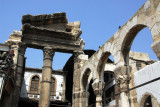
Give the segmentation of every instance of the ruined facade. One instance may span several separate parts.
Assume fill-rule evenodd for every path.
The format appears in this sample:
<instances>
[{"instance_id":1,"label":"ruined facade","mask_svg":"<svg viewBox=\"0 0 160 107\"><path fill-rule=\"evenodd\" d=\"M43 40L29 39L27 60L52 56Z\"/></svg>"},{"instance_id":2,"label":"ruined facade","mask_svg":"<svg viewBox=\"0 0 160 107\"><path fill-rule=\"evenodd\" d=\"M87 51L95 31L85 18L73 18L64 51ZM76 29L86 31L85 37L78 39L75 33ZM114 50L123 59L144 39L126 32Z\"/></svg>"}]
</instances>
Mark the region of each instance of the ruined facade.
<instances>
[{"instance_id":1,"label":"ruined facade","mask_svg":"<svg viewBox=\"0 0 160 107\"><path fill-rule=\"evenodd\" d=\"M153 87L158 87L159 83L160 83L159 79L160 73L158 72L160 69L159 67L160 63L149 59L148 54L132 52L130 50L133 41L136 36L143 28L148 27L151 32L153 40L153 44L151 46L158 59L160 59L160 0L147 0L145 4L127 21L111 38L92 55L90 56L86 54L83 49L85 44L83 40L80 36L82 32L80 28L80 22L74 22L68 23L65 13L57 13L49 15L39 15L35 16L29 15L24 15L22 19L22 27L21 31L15 31L10 37L6 44L10 45L15 51L14 61L15 65L15 74L16 78L15 83L15 87L13 91L11 96L6 100L7 106L18 107L19 97L21 92L23 76L24 76L24 63L25 59L24 55L27 47L39 49L43 50L43 62L42 75L40 85L40 90L39 107L50 107L50 92L52 69L52 61L55 52L73 53L72 63L73 61L73 82L71 87L72 89L72 99L70 99L73 107L82 107L93 106L100 107L104 106L125 107L145 107L151 105L154 107L159 107L160 101L160 96L154 93L156 89L150 89ZM109 61L108 59L111 54L113 57L113 61ZM67 87L64 88L67 90ZM143 79L141 80L141 76Z\"/></svg>"}]
</instances>

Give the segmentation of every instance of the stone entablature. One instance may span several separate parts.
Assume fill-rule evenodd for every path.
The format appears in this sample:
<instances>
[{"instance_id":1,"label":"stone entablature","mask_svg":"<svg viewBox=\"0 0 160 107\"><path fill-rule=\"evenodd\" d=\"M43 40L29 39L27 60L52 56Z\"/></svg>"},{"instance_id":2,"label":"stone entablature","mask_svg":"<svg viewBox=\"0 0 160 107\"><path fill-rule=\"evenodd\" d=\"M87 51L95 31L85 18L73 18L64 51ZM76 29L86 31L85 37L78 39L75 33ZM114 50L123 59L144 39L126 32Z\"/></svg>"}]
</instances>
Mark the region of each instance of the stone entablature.
<instances>
[{"instance_id":1,"label":"stone entablature","mask_svg":"<svg viewBox=\"0 0 160 107\"><path fill-rule=\"evenodd\" d=\"M24 15L22 19L22 32L23 38L22 36L22 41L26 43L28 47L40 49L42 49L45 47L51 47L56 51L62 52L66 52L73 53L73 51L82 51L84 47L85 43L84 43L83 39L80 38L80 36L82 32L80 28L80 21L68 23L67 18L65 13L55 13L51 15L38 15L34 16L30 15Z\"/></svg>"}]
</instances>

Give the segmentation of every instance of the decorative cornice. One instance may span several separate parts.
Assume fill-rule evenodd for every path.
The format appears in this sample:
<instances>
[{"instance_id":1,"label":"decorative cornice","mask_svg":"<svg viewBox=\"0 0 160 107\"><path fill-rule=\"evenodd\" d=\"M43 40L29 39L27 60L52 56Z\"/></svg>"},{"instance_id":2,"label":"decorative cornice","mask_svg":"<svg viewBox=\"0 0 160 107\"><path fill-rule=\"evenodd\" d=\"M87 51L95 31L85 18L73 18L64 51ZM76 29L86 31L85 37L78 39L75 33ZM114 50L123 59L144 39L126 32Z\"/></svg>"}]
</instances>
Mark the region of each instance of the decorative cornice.
<instances>
[{"instance_id":1,"label":"decorative cornice","mask_svg":"<svg viewBox=\"0 0 160 107\"><path fill-rule=\"evenodd\" d=\"M52 37L64 39L77 41L80 36L82 33L81 29L77 28L76 28L70 32L65 31L61 30L49 29L44 27L40 27L34 26L30 24L27 23L23 25L21 31L22 29L22 33L25 37L25 34L35 34L40 35L38 34L50 36Z\"/></svg>"}]
</instances>

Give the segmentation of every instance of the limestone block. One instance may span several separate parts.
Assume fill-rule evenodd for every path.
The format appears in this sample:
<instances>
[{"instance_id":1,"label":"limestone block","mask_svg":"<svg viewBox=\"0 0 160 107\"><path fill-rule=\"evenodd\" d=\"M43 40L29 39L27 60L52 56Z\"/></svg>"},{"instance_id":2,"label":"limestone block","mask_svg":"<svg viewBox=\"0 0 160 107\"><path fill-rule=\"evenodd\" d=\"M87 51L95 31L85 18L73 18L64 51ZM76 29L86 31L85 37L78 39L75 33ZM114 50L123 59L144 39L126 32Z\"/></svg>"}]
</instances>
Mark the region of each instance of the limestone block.
<instances>
[{"instance_id":1,"label":"limestone block","mask_svg":"<svg viewBox=\"0 0 160 107\"><path fill-rule=\"evenodd\" d=\"M96 55L97 55L97 59L99 60L101 58L102 54L102 49L99 49Z\"/></svg>"},{"instance_id":2,"label":"limestone block","mask_svg":"<svg viewBox=\"0 0 160 107\"><path fill-rule=\"evenodd\" d=\"M135 16L131 19L131 20L127 22L127 26L129 30L130 29L137 24L137 19L138 19L137 15Z\"/></svg>"},{"instance_id":3,"label":"limestone block","mask_svg":"<svg viewBox=\"0 0 160 107\"><path fill-rule=\"evenodd\" d=\"M149 0L144 4L144 9L145 11L149 8L151 4Z\"/></svg>"},{"instance_id":4,"label":"limestone block","mask_svg":"<svg viewBox=\"0 0 160 107\"><path fill-rule=\"evenodd\" d=\"M117 31L114 35L114 39L116 39L119 35L119 31Z\"/></svg>"},{"instance_id":5,"label":"limestone block","mask_svg":"<svg viewBox=\"0 0 160 107\"><path fill-rule=\"evenodd\" d=\"M160 26L157 22L156 25L155 23L151 30L152 36L153 37L157 36L159 33L160 33L158 28L160 28L157 26Z\"/></svg>"},{"instance_id":6,"label":"limestone block","mask_svg":"<svg viewBox=\"0 0 160 107\"><path fill-rule=\"evenodd\" d=\"M153 15L149 17L148 18L146 22L146 23L150 30L152 27L153 27L156 21L156 19L155 15Z\"/></svg>"},{"instance_id":7,"label":"limestone block","mask_svg":"<svg viewBox=\"0 0 160 107\"><path fill-rule=\"evenodd\" d=\"M88 60L88 55L84 55L82 54L78 56L78 59L87 60Z\"/></svg>"},{"instance_id":8,"label":"limestone block","mask_svg":"<svg viewBox=\"0 0 160 107\"><path fill-rule=\"evenodd\" d=\"M154 42L151 47L152 47L153 50L158 58L159 60L160 58L160 40L159 40L155 42Z\"/></svg>"},{"instance_id":9,"label":"limestone block","mask_svg":"<svg viewBox=\"0 0 160 107\"><path fill-rule=\"evenodd\" d=\"M116 52L117 53L113 56L114 58L114 62L116 65L119 61L120 63L121 54L120 56L120 51Z\"/></svg>"},{"instance_id":10,"label":"limestone block","mask_svg":"<svg viewBox=\"0 0 160 107\"><path fill-rule=\"evenodd\" d=\"M156 12L160 12L160 2L156 10Z\"/></svg>"},{"instance_id":11,"label":"limestone block","mask_svg":"<svg viewBox=\"0 0 160 107\"><path fill-rule=\"evenodd\" d=\"M106 42L103 48L104 52L108 52L107 51L109 52L111 45L111 43L110 42Z\"/></svg>"},{"instance_id":12,"label":"limestone block","mask_svg":"<svg viewBox=\"0 0 160 107\"><path fill-rule=\"evenodd\" d=\"M155 20L156 22L160 22L160 13L158 11L155 15Z\"/></svg>"}]
</instances>

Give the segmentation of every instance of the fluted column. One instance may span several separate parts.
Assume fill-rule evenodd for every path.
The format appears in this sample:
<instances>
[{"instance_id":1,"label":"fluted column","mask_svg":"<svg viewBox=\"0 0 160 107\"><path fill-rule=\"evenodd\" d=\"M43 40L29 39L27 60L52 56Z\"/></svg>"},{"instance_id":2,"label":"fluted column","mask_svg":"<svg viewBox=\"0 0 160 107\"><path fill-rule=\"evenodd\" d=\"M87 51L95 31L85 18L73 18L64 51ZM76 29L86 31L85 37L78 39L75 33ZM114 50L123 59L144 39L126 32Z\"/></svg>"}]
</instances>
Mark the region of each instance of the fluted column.
<instances>
[{"instance_id":1,"label":"fluted column","mask_svg":"<svg viewBox=\"0 0 160 107\"><path fill-rule=\"evenodd\" d=\"M102 101L103 103L102 98L103 90L105 83L101 81L97 82L99 83L93 83L92 85L94 92L94 93L96 96L96 107L102 107L103 106Z\"/></svg>"},{"instance_id":2,"label":"fluted column","mask_svg":"<svg viewBox=\"0 0 160 107\"><path fill-rule=\"evenodd\" d=\"M40 94L39 107L50 107L50 86L51 82L52 68L52 62L54 53L55 53L51 47L44 47L43 52L44 57L43 62L42 77L40 92Z\"/></svg>"}]
</instances>

